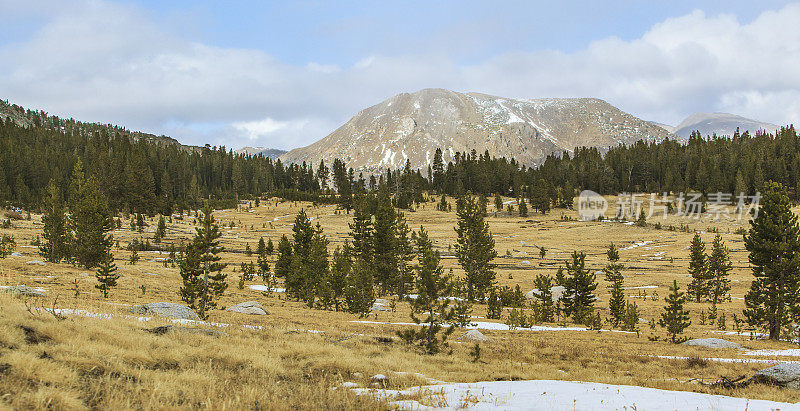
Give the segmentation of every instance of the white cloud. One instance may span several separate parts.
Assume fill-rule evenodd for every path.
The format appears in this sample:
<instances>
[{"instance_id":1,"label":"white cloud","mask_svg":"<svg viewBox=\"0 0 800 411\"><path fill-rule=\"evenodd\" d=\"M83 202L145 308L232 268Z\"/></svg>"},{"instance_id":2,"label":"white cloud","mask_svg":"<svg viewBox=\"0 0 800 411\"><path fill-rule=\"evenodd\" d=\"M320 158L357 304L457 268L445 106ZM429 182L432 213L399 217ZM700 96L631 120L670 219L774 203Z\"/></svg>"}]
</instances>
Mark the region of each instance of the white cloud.
<instances>
[{"instance_id":1,"label":"white cloud","mask_svg":"<svg viewBox=\"0 0 800 411\"><path fill-rule=\"evenodd\" d=\"M260 50L223 48L186 40L162 27L136 7L90 0L74 2L54 13L41 6L22 11L0 6L0 14L39 13L47 21L31 38L16 44L0 44L0 96L15 103L89 121L117 123L133 129L169 134L189 144L222 144L233 148L250 145L290 148L308 144L331 132L356 112L400 92L436 87L525 98L582 96L602 98L639 117L674 124L695 111L725 111L779 124L799 121L800 112L800 24L800 5L793 4L776 11L767 11L751 22L741 23L732 15L707 15L700 10L658 23L637 39L627 41L612 37L598 40L577 51L568 53L551 50L505 53L478 62L460 64L447 53L411 55L369 55L347 68L315 61L304 65L289 65Z\"/></svg>"},{"instance_id":2,"label":"white cloud","mask_svg":"<svg viewBox=\"0 0 800 411\"><path fill-rule=\"evenodd\" d=\"M234 129L242 133L251 140L258 140L268 138L278 132L290 130L301 130L309 124L308 120L290 121L277 121L270 118L266 118L261 120L248 122L235 122L231 125Z\"/></svg>"},{"instance_id":3,"label":"white cloud","mask_svg":"<svg viewBox=\"0 0 800 411\"><path fill-rule=\"evenodd\" d=\"M341 71L340 67L336 65L321 64L312 62L307 65L309 70L327 74L334 73Z\"/></svg>"}]
</instances>

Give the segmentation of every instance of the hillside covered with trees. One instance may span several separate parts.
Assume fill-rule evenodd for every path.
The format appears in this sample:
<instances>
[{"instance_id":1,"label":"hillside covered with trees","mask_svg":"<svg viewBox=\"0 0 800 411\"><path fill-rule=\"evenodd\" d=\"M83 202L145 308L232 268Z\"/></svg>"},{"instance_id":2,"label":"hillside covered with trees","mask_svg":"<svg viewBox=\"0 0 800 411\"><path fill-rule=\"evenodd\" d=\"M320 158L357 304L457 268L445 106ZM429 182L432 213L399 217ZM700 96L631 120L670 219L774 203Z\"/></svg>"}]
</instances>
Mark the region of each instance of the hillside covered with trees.
<instances>
[{"instance_id":1,"label":"hillside covered with trees","mask_svg":"<svg viewBox=\"0 0 800 411\"><path fill-rule=\"evenodd\" d=\"M568 153L552 154L538 167L524 167L513 159L491 157L486 153L456 153L455 160L445 164L438 149L428 170L412 170L410 166L376 175L362 175L337 159L331 165L287 164L261 156L238 155L225 147L187 147L167 138L158 138L109 125L90 124L67 120L5 104L5 120L0 120L0 204L37 208L42 205L48 183L52 180L64 198L68 197L69 177L80 159L88 178L93 175L113 210L150 214L168 214L175 209L197 208L203 199L211 198L215 205L233 204L236 200L266 193L289 199L340 203L348 209L352 208L353 195L385 188L393 194L395 205L404 209L421 200L425 191L456 196L466 193L526 197L537 210L544 211L552 206L569 206L578 190L589 189L605 194L625 192L674 192L683 191L752 193L767 180L779 182L790 188L790 194L797 200L800 182L800 138L793 126L783 128L776 134L735 134L731 138L712 136L705 138L694 132L686 145L673 140L614 147L604 154L598 148L582 147Z\"/></svg>"}]
</instances>

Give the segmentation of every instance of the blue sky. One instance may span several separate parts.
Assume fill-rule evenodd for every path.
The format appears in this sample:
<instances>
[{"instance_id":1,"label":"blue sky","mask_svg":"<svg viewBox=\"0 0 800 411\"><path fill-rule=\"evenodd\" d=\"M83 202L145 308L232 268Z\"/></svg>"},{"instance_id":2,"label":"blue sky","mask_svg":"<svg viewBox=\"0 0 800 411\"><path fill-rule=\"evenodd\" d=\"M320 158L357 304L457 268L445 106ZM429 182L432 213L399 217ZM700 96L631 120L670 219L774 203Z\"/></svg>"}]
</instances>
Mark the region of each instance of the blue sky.
<instances>
[{"instance_id":1,"label":"blue sky","mask_svg":"<svg viewBox=\"0 0 800 411\"><path fill-rule=\"evenodd\" d=\"M800 5L782 1L670 1L578 1L546 2L428 1L344 2L322 1L266 2L49 0L21 2L0 0L0 99L84 120L119 123L128 127L173 136L189 144L255 145L288 148L305 145L325 136L359 110L396 94L433 86L513 97L599 97L641 118L674 124L695 111L725 111L779 124L794 122L800 113L800 75L795 73L800 53Z\"/></svg>"},{"instance_id":2,"label":"blue sky","mask_svg":"<svg viewBox=\"0 0 800 411\"><path fill-rule=\"evenodd\" d=\"M290 63L323 62L327 64L350 65L371 54L401 54L433 53L451 56L462 62L472 61L511 51L531 51L551 49L569 52L585 47L591 41L612 36L627 40L639 37L655 23L699 9L709 14L733 13L741 20L751 20L764 10L784 6L786 1L599 1L510 1L506 2L474 1L400 1L373 2L355 1L340 2L314 1L281 2L246 1L155 1L125 2L143 7L162 23L173 25L182 35L221 47L260 49ZM448 47L456 36L460 47Z\"/></svg>"}]
</instances>

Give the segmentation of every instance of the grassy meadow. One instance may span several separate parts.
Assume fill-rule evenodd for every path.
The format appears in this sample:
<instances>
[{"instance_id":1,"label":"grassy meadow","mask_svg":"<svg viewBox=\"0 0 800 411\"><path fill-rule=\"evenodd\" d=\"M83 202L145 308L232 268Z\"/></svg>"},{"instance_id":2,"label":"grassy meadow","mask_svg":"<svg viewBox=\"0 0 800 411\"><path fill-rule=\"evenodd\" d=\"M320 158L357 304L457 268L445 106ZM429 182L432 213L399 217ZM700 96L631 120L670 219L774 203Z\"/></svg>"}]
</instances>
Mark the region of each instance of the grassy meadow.
<instances>
[{"instance_id":1,"label":"grassy meadow","mask_svg":"<svg viewBox=\"0 0 800 411\"><path fill-rule=\"evenodd\" d=\"M684 291L688 282L688 247L695 230L700 232L709 250L715 233L721 233L733 260L731 300L717 308L727 316L727 331L719 330L717 324L700 325L700 311L710 309L710 303L688 303L693 321L685 336L693 338L717 337L740 343L747 349L783 349L795 347L788 342L770 342L735 333L732 316L741 314L743 299L752 279L740 230L750 225L729 216L720 220L654 216L646 228L619 222L581 222L575 210L555 209L544 215L532 212L526 217L497 211L490 204L488 221L496 243L497 283L530 291L537 273L554 274L574 250L587 252L587 267L596 272L606 265L605 249L612 242L619 246L627 297L637 300L641 313L640 332L582 331L480 330L493 340L483 344L479 362L472 362L468 352L474 345L457 341L459 330L452 335L452 352L428 357L392 337L410 321L408 304L398 300L395 312L375 312L361 322L354 314L311 309L278 293L267 295L248 286L264 284L259 277L239 288L239 264L256 258L245 253L246 244L254 251L260 237L270 238L276 246L282 234L290 235L294 217L301 208L322 225L333 249L347 238L351 216L331 206L271 199L254 208L244 202L237 210L216 210L215 217L222 228L229 287L220 301L220 307L256 300L270 313L255 317L216 309L211 313L209 323L186 325L223 331L223 337L181 332L158 336L144 330L172 322L161 318L140 318L127 310L130 305L163 301L180 303L178 269L164 263L167 253L141 252L139 262L129 265L126 244L134 239L152 240L157 218L148 220L150 226L141 233L130 230L128 221L112 233L119 245L113 249L121 277L107 300L95 288L94 272L68 264L28 264L41 259L32 243L42 230L40 214L12 222L13 228L0 230L15 237L17 255L0 260L0 286L21 284L46 290L45 297L20 298L0 292L0 408L18 409L147 408L275 409L304 408L390 408L389 404L336 387L347 381L370 387L372 375L385 374L388 388L425 384L428 379L455 382L527 379L555 379L622 384L791 402L800 402L800 392L755 384L739 389L710 388L697 382L752 374L770 363L719 361L713 359L769 360L797 358L748 356L735 349L712 350L649 340L666 334L659 326L654 331L647 322L658 319L669 287L675 279ZM455 213L435 211L434 201L404 214L413 230L423 225L441 253L443 266L458 276L463 274L453 254ZM169 221L166 244L188 240L194 233L193 216ZM598 272L597 308L607 318L608 284ZM472 316L486 322L486 305L475 304ZM67 310L63 319L51 312L53 307Z\"/></svg>"}]
</instances>

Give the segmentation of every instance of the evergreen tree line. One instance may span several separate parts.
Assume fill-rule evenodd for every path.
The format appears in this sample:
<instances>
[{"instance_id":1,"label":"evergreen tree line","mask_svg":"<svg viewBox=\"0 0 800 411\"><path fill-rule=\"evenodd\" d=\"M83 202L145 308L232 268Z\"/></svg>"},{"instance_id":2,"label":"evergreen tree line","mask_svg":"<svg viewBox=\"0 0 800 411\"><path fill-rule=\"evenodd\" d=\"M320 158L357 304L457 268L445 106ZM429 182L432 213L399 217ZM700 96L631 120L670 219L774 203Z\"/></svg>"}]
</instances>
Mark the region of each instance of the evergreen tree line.
<instances>
[{"instance_id":1,"label":"evergreen tree line","mask_svg":"<svg viewBox=\"0 0 800 411\"><path fill-rule=\"evenodd\" d=\"M695 131L686 145L670 140L612 147L604 154L597 148L580 147L569 153L552 154L538 167L525 167L513 159L491 157L488 152L454 153L454 158L445 164L442 149L437 149L428 170L413 170L408 160L403 168L369 173L357 172L337 158L330 164L287 164L261 156L237 155L224 147L187 147L165 138L148 138L118 127L83 123L16 108L29 124L21 127L10 118L0 121L0 202L31 208L42 207L51 180L64 200L69 200L69 176L78 161L82 162L86 176L95 178L112 211L169 215L176 209L196 209L208 198L215 199L211 206L232 207L238 198L270 194L293 200L342 204L349 212L357 195L389 191L396 207L407 209L424 200L424 193L431 191L456 197L469 193L487 196L502 195L526 200L523 213L527 213L527 204L542 213L555 206L570 207L577 190L590 189L600 193L685 191L746 193L752 194L769 179L789 188L790 198L796 199L800 190L800 140L793 126L783 128L775 134L736 133L732 136L703 138Z\"/></svg>"},{"instance_id":2,"label":"evergreen tree line","mask_svg":"<svg viewBox=\"0 0 800 411\"><path fill-rule=\"evenodd\" d=\"M9 119L0 120L0 204L12 204L31 209L42 207L45 199L49 195L48 184L52 181L62 199L70 202L70 173L80 161L86 176L94 178L101 193L105 196L111 211L169 215L176 209L198 209L204 199L213 198L212 207L235 207L237 198L246 197L283 190L320 194L321 175L305 165L286 165L262 156L237 155L223 146L194 148L142 139L133 140L128 132L110 127L86 127L85 123L57 120L58 126L49 127L32 125L23 128ZM318 200L309 197L297 199Z\"/></svg>"}]
</instances>

